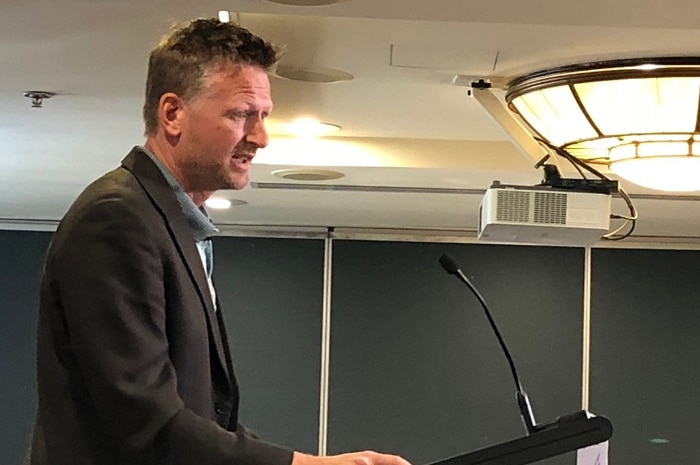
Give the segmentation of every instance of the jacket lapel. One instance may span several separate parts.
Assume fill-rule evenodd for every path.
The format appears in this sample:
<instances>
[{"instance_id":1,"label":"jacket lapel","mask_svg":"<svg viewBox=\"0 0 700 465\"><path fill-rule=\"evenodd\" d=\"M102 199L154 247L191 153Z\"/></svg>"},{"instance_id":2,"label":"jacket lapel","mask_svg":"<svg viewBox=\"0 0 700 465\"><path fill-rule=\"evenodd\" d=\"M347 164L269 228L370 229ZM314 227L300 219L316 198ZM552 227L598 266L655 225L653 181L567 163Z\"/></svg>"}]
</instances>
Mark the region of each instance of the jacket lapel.
<instances>
[{"instance_id":1,"label":"jacket lapel","mask_svg":"<svg viewBox=\"0 0 700 465\"><path fill-rule=\"evenodd\" d=\"M204 269L196 244L189 230L180 206L171 187L163 176L158 167L143 151L136 146L122 162L123 166L135 176L165 220L174 243L197 290L202 305L205 309L210 338L213 340L219 363L225 374L230 387L233 388L230 371L226 368L230 366L229 351L223 345L221 330L212 299Z\"/></svg>"},{"instance_id":2,"label":"jacket lapel","mask_svg":"<svg viewBox=\"0 0 700 465\"><path fill-rule=\"evenodd\" d=\"M230 382L232 389L233 406L229 426L229 431L235 431L238 420L238 416L240 393L231 356L230 351L225 351L227 367L227 371L230 375ZM221 335L223 339L223 345L230 348L221 304L217 294L216 303L218 310L216 317L218 320L221 331Z\"/></svg>"}]
</instances>

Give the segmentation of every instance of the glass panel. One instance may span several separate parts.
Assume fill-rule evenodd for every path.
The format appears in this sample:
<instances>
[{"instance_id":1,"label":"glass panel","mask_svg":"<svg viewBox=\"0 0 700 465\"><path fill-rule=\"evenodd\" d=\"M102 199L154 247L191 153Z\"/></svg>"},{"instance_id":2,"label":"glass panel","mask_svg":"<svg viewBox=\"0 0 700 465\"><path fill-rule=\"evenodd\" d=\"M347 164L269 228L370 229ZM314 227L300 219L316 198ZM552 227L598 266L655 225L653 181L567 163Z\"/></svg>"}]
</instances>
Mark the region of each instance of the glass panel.
<instances>
[{"instance_id":1,"label":"glass panel","mask_svg":"<svg viewBox=\"0 0 700 465\"><path fill-rule=\"evenodd\" d=\"M674 78L658 78L630 79L576 84L575 88L588 113L598 128L606 135L653 132L694 132L698 111L698 94L700 87L700 78L676 77Z\"/></svg>"},{"instance_id":2,"label":"glass panel","mask_svg":"<svg viewBox=\"0 0 700 465\"><path fill-rule=\"evenodd\" d=\"M645 135L636 135L621 137L612 137L581 142L565 148L569 153L585 160L589 160L609 157L613 161L638 156L672 156L688 154L688 140L694 140L694 136L690 134L649 134ZM697 147L693 150L697 154ZM639 149L635 148L639 144Z\"/></svg>"},{"instance_id":3,"label":"glass panel","mask_svg":"<svg viewBox=\"0 0 700 465\"><path fill-rule=\"evenodd\" d=\"M624 143L638 142L651 141L660 141L664 142L673 141L682 141L687 142L693 135L686 133L682 134L655 134L633 135L621 137L619 140Z\"/></svg>"},{"instance_id":4,"label":"glass panel","mask_svg":"<svg viewBox=\"0 0 700 465\"><path fill-rule=\"evenodd\" d=\"M612 148L609 153L610 159L611 161L624 160L622 159L634 158L636 154L636 146L633 144L627 144Z\"/></svg>"},{"instance_id":5,"label":"glass panel","mask_svg":"<svg viewBox=\"0 0 700 465\"><path fill-rule=\"evenodd\" d=\"M656 142L645 142L638 144L627 144L612 148L610 151L610 157L611 161L615 161L635 157L669 157L690 155L690 148L687 141L672 142L668 141L660 141Z\"/></svg>"},{"instance_id":6,"label":"glass panel","mask_svg":"<svg viewBox=\"0 0 700 465\"><path fill-rule=\"evenodd\" d=\"M620 144L621 140L618 138L602 138L582 142L572 145L570 149L584 150L588 150L595 151L603 149L607 151L610 148Z\"/></svg>"},{"instance_id":7,"label":"glass panel","mask_svg":"<svg viewBox=\"0 0 700 465\"><path fill-rule=\"evenodd\" d=\"M570 146L566 148L567 151L578 158L594 162L607 162L609 155L609 149L621 144L620 138L604 138L602 139L595 139L578 143Z\"/></svg>"},{"instance_id":8,"label":"glass panel","mask_svg":"<svg viewBox=\"0 0 700 465\"><path fill-rule=\"evenodd\" d=\"M643 143L638 145L638 154L640 157L657 156L679 156L688 155L689 150L689 146L687 142L654 142L652 143Z\"/></svg>"},{"instance_id":9,"label":"glass panel","mask_svg":"<svg viewBox=\"0 0 700 465\"><path fill-rule=\"evenodd\" d=\"M555 145L560 146L569 142L596 137L597 135L581 111L568 86L561 86L530 93L514 99L512 103L523 118L539 133Z\"/></svg>"},{"instance_id":10,"label":"glass panel","mask_svg":"<svg viewBox=\"0 0 700 465\"><path fill-rule=\"evenodd\" d=\"M636 158L615 162L610 164L611 171L625 179L638 185L662 191L674 191L679 192L700 190L700 157L694 156L685 156L681 157L668 157Z\"/></svg>"}]
</instances>

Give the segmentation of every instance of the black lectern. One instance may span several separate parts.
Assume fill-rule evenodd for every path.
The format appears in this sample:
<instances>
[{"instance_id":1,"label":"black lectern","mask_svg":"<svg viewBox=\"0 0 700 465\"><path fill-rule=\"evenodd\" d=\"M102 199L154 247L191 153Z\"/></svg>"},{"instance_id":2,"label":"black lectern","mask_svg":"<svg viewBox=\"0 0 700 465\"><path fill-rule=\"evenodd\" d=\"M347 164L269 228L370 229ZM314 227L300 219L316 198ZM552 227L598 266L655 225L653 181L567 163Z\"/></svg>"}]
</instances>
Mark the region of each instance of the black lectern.
<instances>
[{"instance_id":1,"label":"black lectern","mask_svg":"<svg viewBox=\"0 0 700 465\"><path fill-rule=\"evenodd\" d=\"M550 425L526 436L435 462L429 465L524 465L561 454L590 446L608 440L612 434L612 424L607 418L598 416L590 417L584 410L573 414L561 417Z\"/></svg>"}]
</instances>

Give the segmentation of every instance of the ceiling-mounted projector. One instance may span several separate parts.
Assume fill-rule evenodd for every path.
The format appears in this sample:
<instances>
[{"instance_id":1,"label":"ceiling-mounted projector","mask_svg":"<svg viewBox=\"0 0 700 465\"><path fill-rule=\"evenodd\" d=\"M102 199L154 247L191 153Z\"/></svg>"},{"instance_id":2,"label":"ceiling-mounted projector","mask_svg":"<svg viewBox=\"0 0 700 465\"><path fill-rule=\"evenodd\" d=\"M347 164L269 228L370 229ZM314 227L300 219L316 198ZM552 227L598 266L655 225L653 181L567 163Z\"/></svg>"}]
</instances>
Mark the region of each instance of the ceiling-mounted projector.
<instances>
[{"instance_id":1,"label":"ceiling-mounted projector","mask_svg":"<svg viewBox=\"0 0 700 465\"><path fill-rule=\"evenodd\" d=\"M559 189L543 186L522 186L502 185L495 180L491 187L487 190L479 208L478 231L478 239L485 241L558 245L591 246L610 230L611 194L603 192L587 192L568 189Z\"/></svg>"}]
</instances>

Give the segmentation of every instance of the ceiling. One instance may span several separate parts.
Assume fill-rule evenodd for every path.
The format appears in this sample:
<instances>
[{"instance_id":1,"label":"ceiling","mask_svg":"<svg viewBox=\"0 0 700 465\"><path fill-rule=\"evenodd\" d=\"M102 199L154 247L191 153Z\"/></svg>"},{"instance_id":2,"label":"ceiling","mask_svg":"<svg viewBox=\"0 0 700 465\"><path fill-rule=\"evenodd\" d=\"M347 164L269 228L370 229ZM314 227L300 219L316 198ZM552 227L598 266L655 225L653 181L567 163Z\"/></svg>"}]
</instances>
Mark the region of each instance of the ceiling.
<instances>
[{"instance_id":1,"label":"ceiling","mask_svg":"<svg viewBox=\"0 0 700 465\"><path fill-rule=\"evenodd\" d=\"M117 165L132 146L143 143L143 127L140 115L148 52L173 22L230 11L240 23L286 49L283 67L338 69L352 74L355 79L333 83L312 83L272 77L275 110L270 118L271 143L255 160L248 189L218 193L246 204L210 214L223 229L259 227L326 227L474 233L478 208L483 192L495 179L507 184L536 185L542 178L533 158L522 151L476 99L467 95L467 87L453 84L454 77L489 78L496 84L529 72L557 66L602 59L700 54L700 3L689 0L629 0L625 2L562 0L503 1L435 0L431 2L400 0L343 0L333 5L312 7L280 5L267 0L151 0L4 0L0 7L0 179L0 221L7 227L52 227L81 190L94 178ZM635 231L637 238L693 242L700 234L700 194L663 194L623 182L641 215ZM316 140L295 139L278 131L278 123L306 115L343 127L335 136ZM301 166L339 170L345 177L328 181L293 181L272 175L273 171ZM22 93L30 89L57 92L37 110ZM615 199L613 207L625 214L623 201ZM494 95L502 101L502 90L494 88Z\"/></svg>"}]
</instances>

